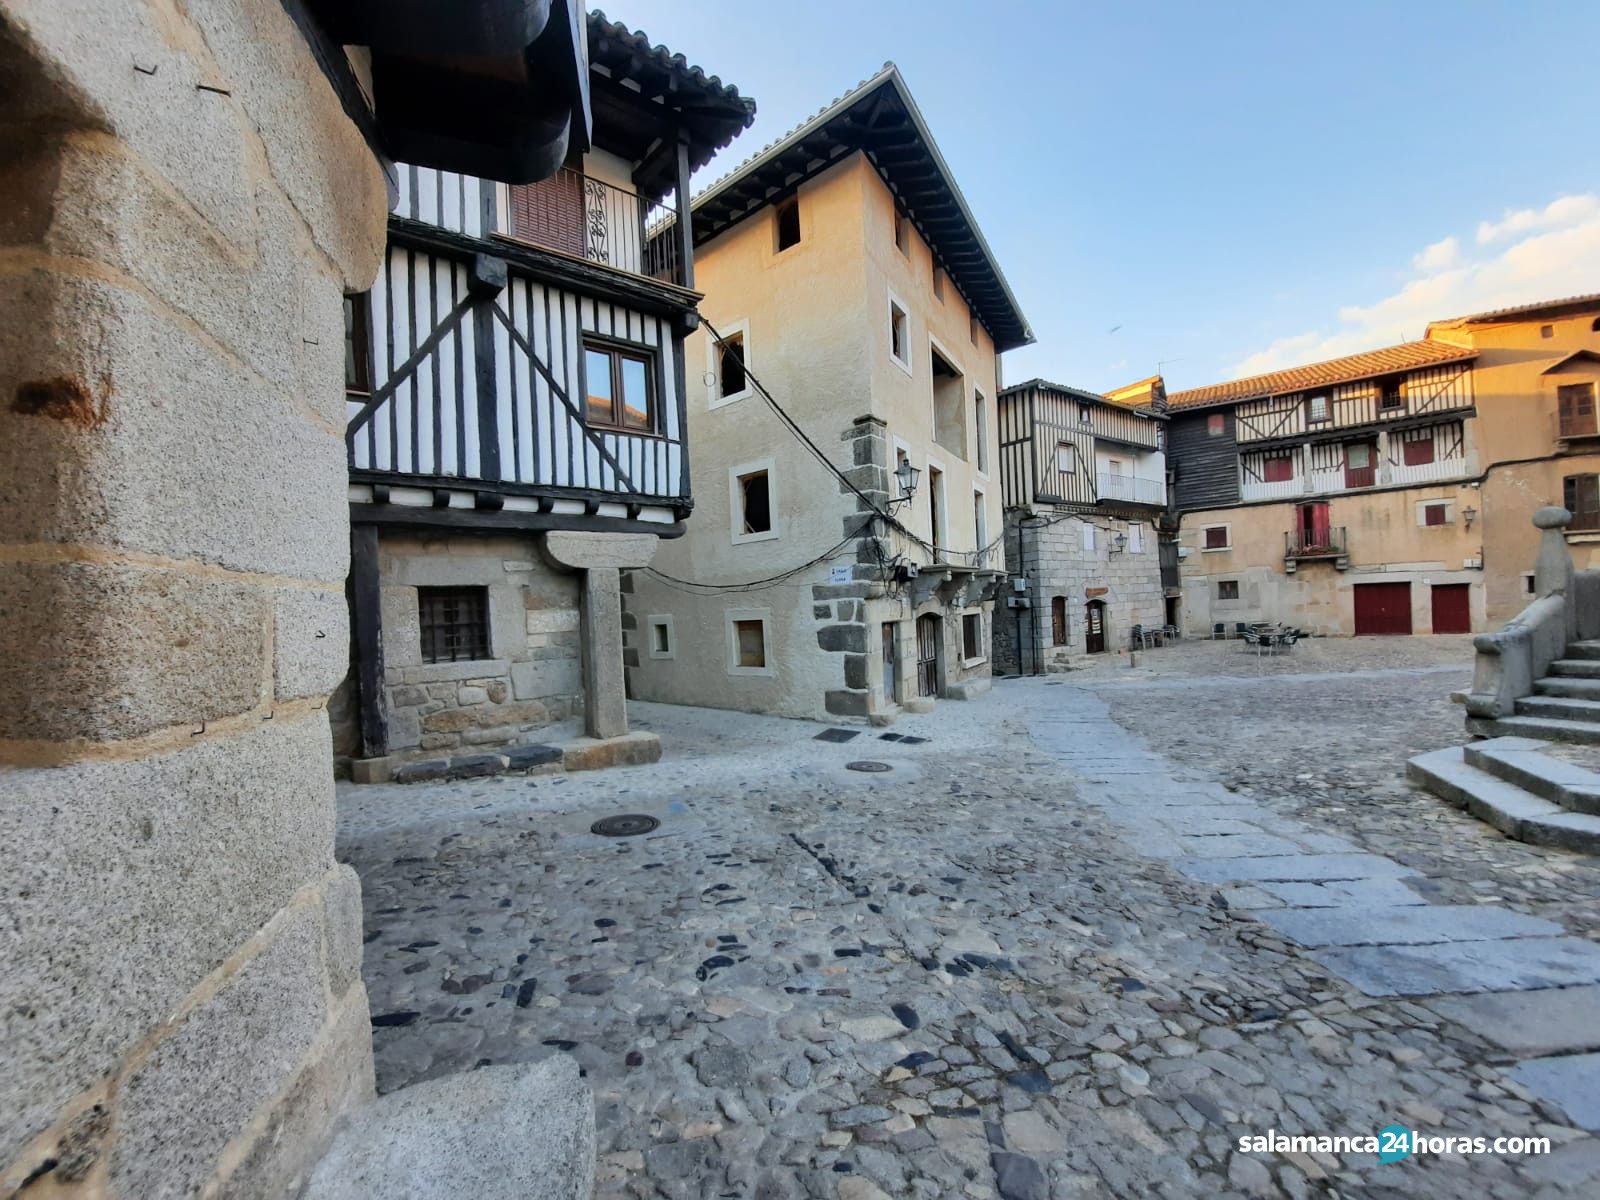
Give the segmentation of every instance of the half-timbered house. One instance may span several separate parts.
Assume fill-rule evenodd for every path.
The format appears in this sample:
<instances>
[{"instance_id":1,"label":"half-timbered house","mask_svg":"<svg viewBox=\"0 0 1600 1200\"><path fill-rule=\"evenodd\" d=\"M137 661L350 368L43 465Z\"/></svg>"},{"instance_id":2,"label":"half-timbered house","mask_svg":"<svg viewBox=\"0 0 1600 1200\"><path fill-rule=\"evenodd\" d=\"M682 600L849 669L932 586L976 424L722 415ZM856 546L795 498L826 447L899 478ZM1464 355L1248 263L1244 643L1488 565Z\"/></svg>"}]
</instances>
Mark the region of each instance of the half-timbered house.
<instances>
[{"instance_id":1,"label":"half-timbered house","mask_svg":"<svg viewBox=\"0 0 1600 1200\"><path fill-rule=\"evenodd\" d=\"M701 500L685 537L664 545L651 569L632 573L630 683L638 697L815 718L891 721L900 710L975 695L990 686L993 599L1003 577L996 413L999 353L1033 340L1019 307L897 69L892 64L695 198L694 235L707 324L688 344L690 453Z\"/></svg>"},{"instance_id":2,"label":"half-timbered house","mask_svg":"<svg viewBox=\"0 0 1600 1200\"><path fill-rule=\"evenodd\" d=\"M1166 507L1165 397L1158 387L1137 403L1118 403L1094 393L1037 379L1003 389L999 396L999 458L1005 513L1005 566L1010 582L1003 612L997 610L994 643L997 669L1028 674L1067 668L1075 657L1126 648L1139 630L1160 628L1171 619L1161 580L1159 519Z\"/></svg>"},{"instance_id":3,"label":"half-timbered house","mask_svg":"<svg viewBox=\"0 0 1600 1200\"><path fill-rule=\"evenodd\" d=\"M754 118L751 100L642 36L593 12L587 20L588 92L593 131L586 144L569 146L564 167L540 182L522 185L398 163L386 261L375 288L346 303L347 437L349 451L354 671L338 750L363 761L444 758L546 737L544 727L579 718L589 738L614 739L625 733L618 570L647 563L659 540L679 536L692 504L685 421L686 339L698 320L687 181Z\"/></svg>"}]
</instances>

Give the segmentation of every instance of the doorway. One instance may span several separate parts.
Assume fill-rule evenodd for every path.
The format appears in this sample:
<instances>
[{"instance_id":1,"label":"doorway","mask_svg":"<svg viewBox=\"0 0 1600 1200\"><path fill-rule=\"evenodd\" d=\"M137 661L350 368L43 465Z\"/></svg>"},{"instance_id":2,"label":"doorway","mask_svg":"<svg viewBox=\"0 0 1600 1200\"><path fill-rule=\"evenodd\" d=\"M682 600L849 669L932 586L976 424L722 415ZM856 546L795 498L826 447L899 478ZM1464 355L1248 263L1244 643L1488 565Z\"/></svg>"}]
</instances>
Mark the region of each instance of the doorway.
<instances>
[{"instance_id":1,"label":"doorway","mask_svg":"<svg viewBox=\"0 0 1600 1200\"><path fill-rule=\"evenodd\" d=\"M1437 634L1471 633L1471 625L1469 584L1432 585L1431 591L1432 633Z\"/></svg>"},{"instance_id":2,"label":"doorway","mask_svg":"<svg viewBox=\"0 0 1600 1200\"><path fill-rule=\"evenodd\" d=\"M938 682L941 634L941 619L935 614L926 614L916 619L917 647L917 688L919 697L936 697L938 693Z\"/></svg>"},{"instance_id":3,"label":"doorway","mask_svg":"<svg viewBox=\"0 0 1600 1200\"><path fill-rule=\"evenodd\" d=\"M1165 600L1165 625L1175 629L1179 626L1179 612L1180 598L1175 596L1167 596Z\"/></svg>"},{"instance_id":4,"label":"doorway","mask_svg":"<svg viewBox=\"0 0 1600 1200\"><path fill-rule=\"evenodd\" d=\"M1299 505L1299 516L1300 549L1304 551L1328 548L1331 543L1330 518L1330 507L1328 502L1313 502Z\"/></svg>"},{"instance_id":5,"label":"doorway","mask_svg":"<svg viewBox=\"0 0 1600 1200\"><path fill-rule=\"evenodd\" d=\"M1106 648L1106 636L1104 616L1105 606L1103 601L1097 599L1087 602L1085 613L1086 653L1097 653L1104 652Z\"/></svg>"},{"instance_id":6,"label":"doorway","mask_svg":"<svg viewBox=\"0 0 1600 1200\"><path fill-rule=\"evenodd\" d=\"M882 645L883 693L886 702L891 703L896 702L896 665L897 659L896 636L896 622L883 622L881 628Z\"/></svg>"}]
</instances>

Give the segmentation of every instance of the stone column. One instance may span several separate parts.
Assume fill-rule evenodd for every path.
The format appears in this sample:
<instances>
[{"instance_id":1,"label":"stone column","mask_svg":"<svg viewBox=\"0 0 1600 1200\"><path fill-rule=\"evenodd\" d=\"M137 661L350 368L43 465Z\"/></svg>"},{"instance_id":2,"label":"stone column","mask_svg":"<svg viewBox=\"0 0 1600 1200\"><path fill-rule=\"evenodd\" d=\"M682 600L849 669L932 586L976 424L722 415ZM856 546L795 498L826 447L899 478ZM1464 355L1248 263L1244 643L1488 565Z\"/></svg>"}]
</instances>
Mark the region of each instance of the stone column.
<instances>
[{"instance_id":1,"label":"stone column","mask_svg":"<svg viewBox=\"0 0 1600 1200\"><path fill-rule=\"evenodd\" d=\"M357 877L334 859L334 798L326 697L347 670L347 525L341 295L370 286L381 260L387 199L380 169L283 5L255 0L0 0L0 613L0 838L7 850L0 914L0 1193L123 1197L294 1194L341 1115L373 1091L369 1015L360 973L362 915Z\"/></svg>"},{"instance_id":2,"label":"stone column","mask_svg":"<svg viewBox=\"0 0 1600 1200\"><path fill-rule=\"evenodd\" d=\"M659 539L649 534L612 534L581 531L554 531L544 535L542 551L556 566L583 573L581 626L586 734L594 739L618 738L628 733L621 619L620 568L637 569L649 564Z\"/></svg>"},{"instance_id":3,"label":"stone column","mask_svg":"<svg viewBox=\"0 0 1600 1200\"><path fill-rule=\"evenodd\" d=\"M1559 594L1565 598L1566 644L1576 640L1578 635L1578 607L1574 590L1575 570L1565 537L1565 531L1572 519L1572 514L1562 506L1547 506L1536 510L1531 521L1541 532L1534 570L1535 593L1538 598Z\"/></svg>"}]
</instances>

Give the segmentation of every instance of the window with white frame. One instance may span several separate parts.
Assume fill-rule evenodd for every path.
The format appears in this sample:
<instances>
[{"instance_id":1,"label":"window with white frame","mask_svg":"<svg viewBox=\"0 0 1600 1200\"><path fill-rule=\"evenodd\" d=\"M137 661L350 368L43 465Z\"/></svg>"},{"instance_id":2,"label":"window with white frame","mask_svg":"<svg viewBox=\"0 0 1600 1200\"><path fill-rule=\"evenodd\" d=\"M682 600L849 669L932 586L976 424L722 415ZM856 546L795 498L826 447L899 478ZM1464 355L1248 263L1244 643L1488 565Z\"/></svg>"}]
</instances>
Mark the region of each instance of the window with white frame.
<instances>
[{"instance_id":1,"label":"window with white frame","mask_svg":"<svg viewBox=\"0 0 1600 1200\"><path fill-rule=\"evenodd\" d=\"M731 323L722 330L722 338L709 338L707 372L710 382L710 407L714 408L743 399L752 392L748 372L750 361L748 324L741 322Z\"/></svg>"},{"instance_id":2,"label":"window with white frame","mask_svg":"<svg viewBox=\"0 0 1600 1200\"><path fill-rule=\"evenodd\" d=\"M907 371L911 372L910 341L909 322L906 309L892 296L889 301L889 344L892 358Z\"/></svg>"},{"instance_id":3,"label":"window with white frame","mask_svg":"<svg viewBox=\"0 0 1600 1200\"><path fill-rule=\"evenodd\" d=\"M962 629L964 665L971 665L986 658L983 635L983 618L981 611L962 614Z\"/></svg>"},{"instance_id":4,"label":"window with white frame","mask_svg":"<svg viewBox=\"0 0 1600 1200\"><path fill-rule=\"evenodd\" d=\"M767 459L732 467L729 472L730 497L731 538L735 544L776 538L778 534L775 518L775 499L773 483L773 460Z\"/></svg>"},{"instance_id":5,"label":"window with white frame","mask_svg":"<svg viewBox=\"0 0 1600 1200\"><path fill-rule=\"evenodd\" d=\"M773 673L770 665L770 609L731 609L726 614L727 656L727 672L731 675L769 675Z\"/></svg>"},{"instance_id":6,"label":"window with white frame","mask_svg":"<svg viewBox=\"0 0 1600 1200\"><path fill-rule=\"evenodd\" d=\"M668 660L675 658L675 641L672 616L668 613L647 616L647 651L649 659Z\"/></svg>"},{"instance_id":7,"label":"window with white frame","mask_svg":"<svg viewBox=\"0 0 1600 1200\"><path fill-rule=\"evenodd\" d=\"M983 393L974 390L974 422L976 457L976 463L978 471L988 473L987 407Z\"/></svg>"},{"instance_id":8,"label":"window with white frame","mask_svg":"<svg viewBox=\"0 0 1600 1200\"><path fill-rule=\"evenodd\" d=\"M1230 525L1216 525L1202 528L1202 550L1207 551L1226 550L1231 548Z\"/></svg>"},{"instance_id":9,"label":"window with white frame","mask_svg":"<svg viewBox=\"0 0 1600 1200\"><path fill-rule=\"evenodd\" d=\"M1142 553L1142 528L1138 523L1133 523L1128 526L1128 550L1133 553Z\"/></svg>"},{"instance_id":10,"label":"window with white frame","mask_svg":"<svg viewBox=\"0 0 1600 1200\"><path fill-rule=\"evenodd\" d=\"M1096 549L1096 528L1093 524L1085 523L1081 526L1082 532L1082 548L1087 551L1092 551Z\"/></svg>"},{"instance_id":11,"label":"window with white frame","mask_svg":"<svg viewBox=\"0 0 1600 1200\"><path fill-rule=\"evenodd\" d=\"M981 557L989 542L987 521L985 492L981 489L975 489L973 498L975 541L975 547ZM986 564L980 561L977 565L981 567Z\"/></svg>"},{"instance_id":12,"label":"window with white frame","mask_svg":"<svg viewBox=\"0 0 1600 1200\"><path fill-rule=\"evenodd\" d=\"M1057 444L1055 458L1057 471L1066 474L1076 474L1077 467L1076 448L1073 443L1062 441Z\"/></svg>"}]
</instances>

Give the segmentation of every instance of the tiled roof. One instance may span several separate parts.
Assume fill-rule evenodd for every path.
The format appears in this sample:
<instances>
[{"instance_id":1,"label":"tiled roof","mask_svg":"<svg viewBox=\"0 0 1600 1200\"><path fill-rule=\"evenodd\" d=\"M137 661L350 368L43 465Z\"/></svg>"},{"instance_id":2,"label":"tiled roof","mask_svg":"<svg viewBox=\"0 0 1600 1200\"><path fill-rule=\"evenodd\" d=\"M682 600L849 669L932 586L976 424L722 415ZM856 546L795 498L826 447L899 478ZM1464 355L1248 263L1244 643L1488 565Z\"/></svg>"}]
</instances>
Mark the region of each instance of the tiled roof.
<instances>
[{"instance_id":1,"label":"tiled roof","mask_svg":"<svg viewBox=\"0 0 1600 1200\"><path fill-rule=\"evenodd\" d=\"M1123 409L1132 409L1145 416L1164 419L1160 413L1147 411L1144 407L1127 403L1121 403L1101 394L1036 377L1032 379L1005 387L999 394L1002 399L1032 389L1039 389L1057 392L1088 403L1112 406Z\"/></svg>"},{"instance_id":2,"label":"tiled roof","mask_svg":"<svg viewBox=\"0 0 1600 1200\"><path fill-rule=\"evenodd\" d=\"M1429 328L1462 324L1489 322L1516 317L1524 317L1571 308L1600 307L1600 292L1576 296L1543 301L1430 322Z\"/></svg>"},{"instance_id":3,"label":"tiled roof","mask_svg":"<svg viewBox=\"0 0 1600 1200\"><path fill-rule=\"evenodd\" d=\"M1422 367L1473 360L1477 355L1476 350L1436 341L1415 341L1364 353L1169 394L1168 403L1172 410L1299 392Z\"/></svg>"},{"instance_id":4,"label":"tiled roof","mask_svg":"<svg viewBox=\"0 0 1600 1200\"><path fill-rule=\"evenodd\" d=\"M697 102L704 104L712 103L742 111L748 115L745 126L753 120L756 109L755 100L740 95L737 86L723 83L717 75L709 75L699 66L689 63L682 54L673 52L662 44L652 44L647 35L608 18L602 10L595 9L588 12L588 35L591 43L604 39L614 40L620 49L637 60L647 62L672 79L675 85L693 88Z\"/></svg>"}]
</instances>

